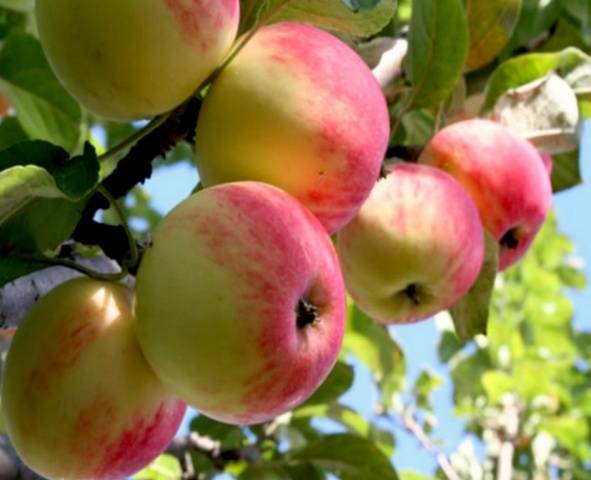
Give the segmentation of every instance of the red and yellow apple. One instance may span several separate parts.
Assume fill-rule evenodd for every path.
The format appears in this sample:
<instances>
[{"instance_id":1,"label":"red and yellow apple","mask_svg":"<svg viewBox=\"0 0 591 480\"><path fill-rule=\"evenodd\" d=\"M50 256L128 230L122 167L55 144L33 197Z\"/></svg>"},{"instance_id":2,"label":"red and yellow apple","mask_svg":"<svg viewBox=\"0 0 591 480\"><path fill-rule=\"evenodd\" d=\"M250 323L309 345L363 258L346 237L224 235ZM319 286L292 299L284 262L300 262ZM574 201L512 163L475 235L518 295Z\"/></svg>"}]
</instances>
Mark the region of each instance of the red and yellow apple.
<instances>
[{"instance_id":1,"label":"red and yellow apple","mask_svg":"<svg viewBox=\"0 0 591 480\"><path fill-rule=\"evenodd\" d=\"M362 310L380 323L407 323L419 321L450 307L466 294L477 278L484 259L484 236L477 209L461 185L445 172L429 166L413 164L395 164L385 178L379 181L353 220L338 235L337 248L348 292Z\"/></svg>"},{"instance_id":2,"label":"red and yellow apple","mask_svg":"<svg viewBox=\"0 0 591 480\"><path fill-rule=\"evenodd\" d=\"M352 49L335 37L315 27L298 23L279 23L260 29L214 82L203 104L197 127L196 153L199 172L204 186L242 180L254 180L273 184L290 193L313 212L330 233L337 231L349 221L368 195L379 174L389 138L389 117L385 99L378 83L365 63Z\"/></svg>"},{"instance_id":3,"label":"red and yellow apple","mask_svg":"<svg viewBox=\"0 0 591 480\"><path fill-rule=\"evenodd\" d=\"M66 89L84 106L93 113L113 120L129 120L152 116L170 110L192 95L200 85L222 61L235 39L239 21L239 0L36 0L36 16L40 39L49 62Z\"/></svg>"},{"instance_id":4,"label":"red and yellow apple","mask_svg":"<svg viewBox=\"0 0 591 480\"><path fill-rule=\"evenodd\" d=\"M319 222L292 197L275 187L258 182L236 182L209 188L194 195L175 208L157 228L139 269L136 291L137 334L146 358L166 386L173 392L207 416L232 424L251 424L266 421L293 408L312 394L328 374L337 358L343 337L345 308L344 287L337 257L330 239Z\"/></svg>"},{"instance_id":5,"label":"red and yellow apple","mask_svg":"<svg viewBox=\"0 0 591 480\"><path fill-rule=\"evenodd\" d=\"M429 141L419 159L422 163L436 166L448 172L466 188L477 206L484 226L500 244L500 268L505 269L521 258L528 248L544 221L551 205L552 190L547 167L537 150L527 141L519 137L507 127L490 120L474 119L456 123L441 130Z\"/></svg>"},{"instance_id":6,"label":"red and yellow apple","mask_svg":"<svg viewBox=\"0 0 591 480\"><path fill-rule=\"evenodd\" d=\"M2 406L9 435L20 457L30 467L47 478L90 479L119 479L130 475L150 462L165 449L177 430L185 410L185 404L169 395L146 362L134 334L134 322L131 312L131 292L123 286L86 279L76 279L54 289L35 306L18 329L8 354L2 386Z\"/></svg>"}]
</instances>

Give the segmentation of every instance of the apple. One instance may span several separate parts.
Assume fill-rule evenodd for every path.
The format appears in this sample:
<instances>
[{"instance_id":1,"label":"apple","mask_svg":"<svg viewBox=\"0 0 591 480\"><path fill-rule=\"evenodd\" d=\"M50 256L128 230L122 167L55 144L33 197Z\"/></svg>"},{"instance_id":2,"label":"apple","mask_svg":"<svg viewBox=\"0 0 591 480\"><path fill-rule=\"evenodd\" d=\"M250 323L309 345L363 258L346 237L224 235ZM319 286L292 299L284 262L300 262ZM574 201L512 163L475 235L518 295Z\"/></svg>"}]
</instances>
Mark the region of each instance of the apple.
<instances>
[{"instance_id":1,"label":"apple","mask_svg":"<svg viewBox=\"0 0 591 480\"><path fill-rule=\"evenodd\" d=\"M285 22L261 28L214 82L206 97L198 120L196 146L197 165L204 186L242 180L262 181L277 186L291 194L313 212L330 233L337 231L349 221L367 197L378 176L388 143L390 131L387 106L380 86L369 68L355 52L335 37L310 25Z\"/></svg>"},{"instance_id":2,"label":"apple","mask_svg":"<svg viewBox=\"0 0 591 480\"><path fill-rule=\"evenodd\" d=\"M499 265L502 270L515 263L524 255L543 223L551 205L552 190L547 168L539 153L528 141L523 139L506 127L493 121L481 119L470 119L450 125L439 131L427 144L419 159L421 163L437 166L450 173L467 189L478 208L482 222L499 243L500 249Z\"/></svg>"},{"instance_id":3,"label":"apple","mask_svg":"<svg viewBox=\"0 0 591 480\"><path fill-rule=\"evenodd\" d=\"M255 182L236 182L205 189L180 204L158 226L139 269L136 291L137 334L146 358L166 386L174 393L207 416L226 423L243 425L264 422L293 408L310 396L326 377L337 359L342 341L345 317L345 298L341 271L331 240L315 217L289 195L274 186Z\"/></svg>"},{"instance_id":4,"label":"apple","mask_svg":"<svg viewBox=\"0 0 591 480\"><path fill-rule=\"evenodd\" d=\"M466 294L478 276L484 259L484 236L477 209L461 185L445 172L430 166L406 163L393 165L386 177L378 181L370 196L353 220L338 235L337 248L348 292L362 311L381 323L408 323L422 320L450 307Z\"/></svg>"},{"instance_id":5,"label":"apple","mask_svg":"<svg viewBox=\"0 0 591 480\"><path fill-rule=\"evenodd\" d=\"M52 68L67 90L86 108L97 115L114 120L131 120L156 115L170 110L192 95L200 85L222 61L235 39L239 21L239 0L36 0L36 17L41 43Z\"/></svg>"},{"instance_id":6,"label":"apple","mask_svg":"<svg viewBox=\"0 0 591 480\"><path fill-rule=\"evenodd\" d=\"M33 308L18 329L8 354L2 386L2 406L9 435L20 457L29 467L48 478L88 479L92 480L123 478L144 467L165 449L178 429L186 408L185 404L169 394L146 363L135 337L130 292L124 286L87 279L74 279L54 289Z\"/></svg>"}]
</instances>

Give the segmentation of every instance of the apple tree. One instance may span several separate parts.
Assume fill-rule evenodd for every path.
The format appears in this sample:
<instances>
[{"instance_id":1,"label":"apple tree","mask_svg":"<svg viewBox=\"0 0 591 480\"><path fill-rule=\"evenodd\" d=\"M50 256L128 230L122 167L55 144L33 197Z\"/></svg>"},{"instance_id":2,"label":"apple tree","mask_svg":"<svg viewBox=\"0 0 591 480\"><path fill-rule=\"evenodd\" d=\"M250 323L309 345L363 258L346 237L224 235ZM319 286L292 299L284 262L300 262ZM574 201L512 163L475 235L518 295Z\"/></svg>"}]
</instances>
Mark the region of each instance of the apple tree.
<instances>
[{"instance_id":1,"label":"apple tree","mask_svg":"<svg viewBox=\"0 0 591 480\"><path fill-rule=\"evenodd\" d=\"M0 478L122 478L153 480L226 478L284 480L313 479L591 479L591 333L576 328L569 290L585 289L586 280L550 206L551 196L581 185L579 151L582 123L591 117L591 5L588 0L251 0L198 1L144 0L141 9L132 1L0 0L0 329L4 362L12 337L18 332L3 378L4 431L0 447ZM425 369L414 379L408 375L404 349L391 325L427 319L438 326L438 355L445 379ZM144 184L160 167L183 163L192 165L195 193L170 214L156 210ZM134 315L124 293L136 290L137 327L102 338L100 358L84 357L74 375L66 372L89 342L78 337L88 315L113 323L113 308L129 320ZM306 286L288 310L298 327L296 340L314 353L303 361L281 341L289 337L274 312L293 278ZM70 438L61 395L49 391L54 371L79 398L87 400L77 436ZM406 431L437 466L417 472L399 469L393 458ZM183 410L155 378L198 410L170 442L172 423L151 427L158 401L174 406L174 430ZM453 445L440 436L437 424L449 422L432 398L446 381L453 392L453 421L461 423L463 440ZM235 318L266 332L264 349L236 327ZM116 307L90 314L96 298L113 289ZM349 399L361 388L369 388L374 404L369 412ZM50 329L70 317L76 342L62 342L60 330ZM100 379L118 379L108 406L98 401L107 389ZM477 176L464 179L460 160L472 156ZM114 448L109 436L130 417L136 427L125 429ZM401 290L378 299L384 276ZM374 236L371 227L397 222L397 229ZM437 184L413 179L437 167ZM251 303L228 313L244 289ZM136 385L139 370L149 379L151 394ZM241 388L257 379L256 395L242 396ZM308 329L320 323L333 327L323 337ZM276 188L244 180L270 183L292 194L305 208ZM103 463L89 474L87 469L98 455ZM356 382L365 372L371 379L362 386ZM99 420L111 433L93 430ZM43 451L49 437L55 450ZM227 283L233 273L242 283ZM111 346L126 344L125 354Z\"/></svg>"}]
</instances>

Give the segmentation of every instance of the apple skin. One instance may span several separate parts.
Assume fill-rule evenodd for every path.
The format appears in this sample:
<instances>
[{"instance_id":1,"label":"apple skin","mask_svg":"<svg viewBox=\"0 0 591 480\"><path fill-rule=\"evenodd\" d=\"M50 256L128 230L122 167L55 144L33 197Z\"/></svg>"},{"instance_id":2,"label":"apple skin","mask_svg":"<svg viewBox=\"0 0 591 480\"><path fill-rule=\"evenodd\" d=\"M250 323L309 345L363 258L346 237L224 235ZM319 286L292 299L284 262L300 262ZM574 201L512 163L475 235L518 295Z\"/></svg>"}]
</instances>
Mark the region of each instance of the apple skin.
<instances>
[{"instance_id":1,"label":"apple skin","mask_svg":"<svg viewBox=\"0 0 591 480\"><path fill-rule=\"evenodd\" d=\"M36 17L41 43L52 68L67 90L88 110L105 118L123 121L153 116L171 110L192 95L209 74L220 64L235 40L239 21L239 0L88 0L36 0Z\"/></svg>"},{"instance_id":2,"label":"apple skin","mask_svg":"<svg viewBox=\"0 0 591 480\"><path fill-rule=\"evenodd\" d=\"M467 193L450 175L433 167L415 164L395 164L385 179L380 179L354 219L338 235L337 248L348 292L362 310L380 323L391 324L410 323L425 319L438 312L449 308L468 292L478 276L484 259L484 236L477 210Z\"/></svg>"},{"instance_id":3,"label":"apple skin","mask_svg":"<svg viewBox=\"0 0 591 480\"><path fill-rule=\"evenodd\" d=\"M59 286L42 299L31 311L18 329L8 354L2 386L2 406L9 435L20 457L30 467L47 478L90 479L120 479L129 476L149 463L166 448L178 429L186 408L185 404L169 394L146 363L134 334L130 292L123 286L86 279L75 279Z\"/></svg>"},{"instance_id":4,"label":"apple skin","mask_svg":"<svg viewBox=\"0 0 591 480\"><path fill-rule=\"evenodd\" d=\"M419 158L419 162L439 167L448 172L466 188L478 208L483 225L500 244L499 268L503 270L515 263L524 255L543 223L551 206L552 190L547 167L537 150L529 143L504 126L493 121L481 119L472 119L453 124L442 129L430 140Z\"/></svg>"},{"instance_id":5,"label":"apple skin","mask_svg":"<svg viewBox=\"0 0 591 480\"><path fill-rule=\"evenodd\" d=\"M549 154L540 151L539 153L548 174L549 175L551 175L553 170L553 157Z\"/></svg>"},{"instance_id":6,"label":"apple skin","mask_svg":"<svg viewBox=\"0 0 591 480\"><path fill-rule=\"evenodd\" d=\"M310 396L326 377L336 361L342 341L345 319L345 297L341 271L331 240L315 217L289 195L270 185L254 182L236 182L206 189L192 196L172 211L155 230L152 247L145 254L138 274L136 292L137 334L146 358L169 389L205 415L226 423L244 425L264 422L293 408ZM306 325L306 309L302 299L309 303L308 313L317 318L315 322Z\"/></svg>"},{"instance_id":7,"label":"apple skin","mask_svg":"<svg viewBox=\"0 0 591 480\"><path fill-rule=\"evenodd\" d=\"M330 34L309 25L285 22L261 28L214 82L204 102L198 121L195 153L203 186L242 180L252 180L270 183L290 193L313 212L330 233L337 231L349 221L367 197L379 174L389 139L389 116L384 96L378 83L365 63L352 49Z\"/></svg>"}]
</instances>

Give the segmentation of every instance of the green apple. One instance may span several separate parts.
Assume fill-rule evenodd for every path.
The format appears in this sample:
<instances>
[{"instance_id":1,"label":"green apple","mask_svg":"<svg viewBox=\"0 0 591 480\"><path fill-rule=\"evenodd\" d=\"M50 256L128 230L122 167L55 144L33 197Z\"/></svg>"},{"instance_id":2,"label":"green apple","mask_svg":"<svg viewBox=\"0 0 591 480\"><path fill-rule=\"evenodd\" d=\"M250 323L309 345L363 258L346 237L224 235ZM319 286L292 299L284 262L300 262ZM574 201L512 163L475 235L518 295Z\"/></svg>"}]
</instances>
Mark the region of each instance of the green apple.
<instances>
[{"instance_id":1,"label":"green apple","mask_svg":"<svg viewBox=\"0 0 591 480\"><path fill-rule=\"evenodd\" d=\"M8 354L2 386L2 407L8 433L19 455L28 466L46 478L91 479L123 479L141 469L165 449L176 432L184 414L186 405L167 392L145 361L134 334L134 322L131 312L131 292L124 286L87 279L75 279L54 289L33 308L18 329Z\"/></svg>"},{"instance_id":2,"label":"green apple","mask_svg":"<svg viewBox=\"0 0 591 480\"><path fill-rule=\"evenodd\" d=\"M103 117L116 120L130 120L157 115L172 109L193 94L201 83L222 61L235 39L239 21L239 0L36 0L36 17L41 43L52 68L67 90L88 110Z\"/></svg>"},{"instance_id":3,"label":"green apple","mask_svg":"<svg viewBox=\"0 0 591 480\"><path fill-rule=\"evenodd\" d=\"M232 424L250 424L264 422L293 408L310 396L329 373L338 356L343 336L345 309L344 287L337 257L332 242L317 219L292 197L275 187L258 182L236 182L205 189L180 204L158 226L139 269L136 291L137 334L146 358L166 386L181 398L207 416Z\"/></svg>"},{"instance_id":4,"label":"green apple","mask_svg":"<svg viewBox=\"0 0 591 480\"><path fill-rule=\"evenodd\" d=\"M408 323L424 319L450 307L466 294L478 276L484 259L484 236L477 209L464 189L448 174L433 167L414 164L396 164L387 176L379 181L355 218L338 235L337 248L348 292L362 310L381 323Z\"/></svg>"},{"instance_id":5,"label":"green apple","mask_svg":"<svg viewBox=\"0 0 591 480\"><path fill-rule=\"evenodd\" d=\"M349 221L367 197L379 174L390 135L387 105L379 84L363 60L348 46L330 34L309 25L297 23L279 23L260 29L214 82L205 100L198 120L196 146L198 168L204 186L240 180L254 180L273 184L290 193L313 212L330 233L337 231Z\"/></svg>"}]
</instances>

